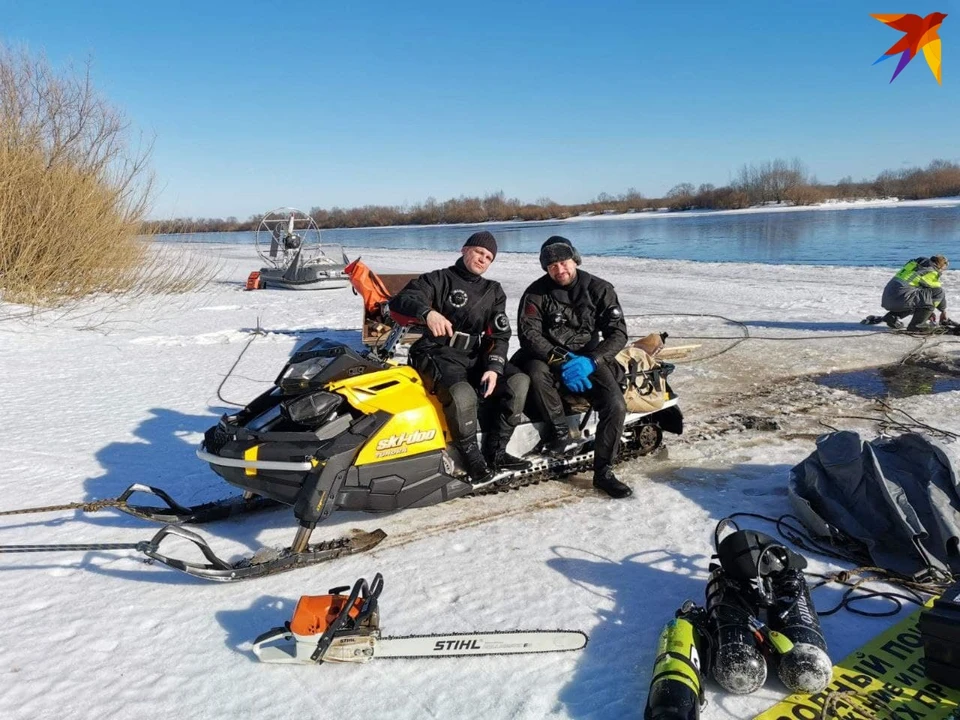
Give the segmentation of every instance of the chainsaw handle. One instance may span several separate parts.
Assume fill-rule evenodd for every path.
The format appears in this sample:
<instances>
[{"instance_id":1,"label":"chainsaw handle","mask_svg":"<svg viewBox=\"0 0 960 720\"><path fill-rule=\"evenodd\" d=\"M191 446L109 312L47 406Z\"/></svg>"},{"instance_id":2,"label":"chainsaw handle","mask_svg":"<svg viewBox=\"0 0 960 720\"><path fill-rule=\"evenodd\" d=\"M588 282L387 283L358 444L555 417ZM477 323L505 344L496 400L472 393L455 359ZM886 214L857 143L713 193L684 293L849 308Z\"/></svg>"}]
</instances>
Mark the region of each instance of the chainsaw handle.
<instances>
[{"instance_id":1,"label":"chainsaw handle","mask_svg":"<svg viewBox=\"0 0 960 720\"><path fill-rule=\"evenodd\" d=\"M383 588L383 578L382 574L378 572L375 575L369 586L369 595L364 596L371 599L377 600Z\"/></svg>"},{"instance_id":2,"label":"chainsaw handle","mask_svg":"<svg viewBox=\"0 0 960 720\"><path fill-rule=\"evenodd\" d=\"M282 650L274 650L269 644L281 639L290 640L294 637L287 627L275 627L259 635L252 643L252 652L261 662L284 663L294 663L298 662L294 654L287 653Z\"/></svg>"},{"instance_id":3,"label":"chainsaw handle","mask_svg":"<svg viewBox=\"0 0 960 720\"><path fill-rule=\"evenodd\" d=\"M361 595L365 598L369 596L369 587L365 579L361 578L354 585L341 611L320 637L316 648L310 657L312 661L319 664L323 662L323 657L333 641L336 634L350 619L349 613L356 601Z\"/></svg>"},{"instance_id":4,"label":"chainsaw handle","mask_svg":"<svg viewBox=\"0 0 960 720\"><path fill-rule=\"evenodd\" d=\"M381 573L376 573L368 588L364 588L365 591L363 595L364 601L358 615L355 620L355 625L358 625L376 611L378 606L378 599L383 587L383 577Z\"/></svg>"}]
</instances>

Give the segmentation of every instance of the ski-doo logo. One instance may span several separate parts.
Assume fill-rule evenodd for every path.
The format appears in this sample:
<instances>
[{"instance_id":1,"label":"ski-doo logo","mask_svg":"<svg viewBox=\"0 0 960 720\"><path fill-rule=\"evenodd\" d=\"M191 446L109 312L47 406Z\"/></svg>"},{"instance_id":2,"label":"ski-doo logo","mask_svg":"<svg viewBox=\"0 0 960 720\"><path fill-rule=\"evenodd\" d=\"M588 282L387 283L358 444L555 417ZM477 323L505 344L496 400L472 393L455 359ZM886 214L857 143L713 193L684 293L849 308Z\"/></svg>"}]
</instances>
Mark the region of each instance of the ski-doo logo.
<instances>
[{"instance_id":1,"label":"ski-doo logo","mask_svg":"<svg viewBox=\"0 0 960 720\"><path fill-rule=\"evenodd\" d=\"M401 433L392 435L379 441L376 446L377 457L401 454L406 453L409 445L430 441L436 436L436 429L431 429L422 431L418 430L408 433Z\"/></svg>"},{"instance_id":2,"label":"ski-doo logo","mask_svg":"<svg viewBox=\"0 0 960 720\"><path fill-rule=\"evenodd\" d=\"M481 650L480 641L476 639L468 640L455 640L437 641L434 646L434 652L454 651L467 650Z\"/></svg>"}]
</instances>

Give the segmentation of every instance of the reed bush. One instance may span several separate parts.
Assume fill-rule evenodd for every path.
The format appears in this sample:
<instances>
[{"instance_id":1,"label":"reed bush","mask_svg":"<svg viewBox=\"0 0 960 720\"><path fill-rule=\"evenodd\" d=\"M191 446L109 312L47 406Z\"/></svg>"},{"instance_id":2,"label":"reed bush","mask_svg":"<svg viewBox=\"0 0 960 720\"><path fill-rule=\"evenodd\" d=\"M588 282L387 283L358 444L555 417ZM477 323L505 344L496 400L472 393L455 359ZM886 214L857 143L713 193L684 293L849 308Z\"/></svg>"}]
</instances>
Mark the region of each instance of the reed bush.
<instances>
[{"instance_id":1,"label":"reed bush","mask_svg":"<svg viewBox=\"0 0 960 720\"><path fill-rule=\"evenodd\" d=\"M194 288L205 280L202 267L184 269L171 253L153 253L149 236L141 233L149 207L153 178L148 166L150 145L130 143L128 120L93 88L88 64L79 73L72 66L58 72L41 56L0 46L0 298L6 302L45 307L62 305L98 293L124 293L183 292Z\"/></svg>"}]
</instances>

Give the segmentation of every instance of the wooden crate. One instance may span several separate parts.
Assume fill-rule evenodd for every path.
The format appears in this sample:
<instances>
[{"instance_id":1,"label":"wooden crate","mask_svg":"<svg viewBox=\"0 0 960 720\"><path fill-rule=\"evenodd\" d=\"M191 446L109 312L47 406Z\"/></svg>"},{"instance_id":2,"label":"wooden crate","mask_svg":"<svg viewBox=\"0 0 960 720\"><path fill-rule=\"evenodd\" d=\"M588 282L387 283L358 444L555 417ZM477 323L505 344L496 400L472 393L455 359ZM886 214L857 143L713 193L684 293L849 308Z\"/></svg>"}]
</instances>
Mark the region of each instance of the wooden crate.
<instances>
[{"instance_id":1,"label":"wooden crate","mask_svg":"<svg viewBox=\"0 0 960 720\"><path fill-rule=\"evenodd\" d=\"M365 311L362 311L362 342L368 346L376 344L382 336L390 331L390 326L380 323L378 319L368 317ZM419 274L386 274L376 273L391 297L398 293L412 280L418 278ZM409 344L420 338L421 333L412 331L407 333L403 341L404 344Z\"/></svg>"}]
</instances>

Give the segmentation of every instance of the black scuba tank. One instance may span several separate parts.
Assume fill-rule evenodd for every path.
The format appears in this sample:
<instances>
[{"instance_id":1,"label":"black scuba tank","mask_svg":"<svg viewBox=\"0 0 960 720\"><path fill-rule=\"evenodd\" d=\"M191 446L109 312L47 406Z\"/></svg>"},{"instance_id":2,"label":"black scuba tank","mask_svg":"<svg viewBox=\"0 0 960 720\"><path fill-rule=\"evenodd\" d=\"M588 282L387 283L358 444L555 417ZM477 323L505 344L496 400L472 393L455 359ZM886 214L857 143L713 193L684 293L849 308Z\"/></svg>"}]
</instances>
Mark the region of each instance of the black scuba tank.
<instances>
[{"instance_id":1,"label":"black scuba tank","mask_svg":"<svg viewBox=\"0 0 960 720\"><path fill-rule=\"evenodd\" d=\"M788 638L793 644L793 648L778 657L778 675L786 687L794 692L811 694L823 691L832 679L832 663L827 653L827 648L816 612L802 570L787 568L771 576L776 605L768 610L768 622L770 627Z\"/></svg>"},{"instance_id":2,"label":"black scuba tank","mask_svg":"<svg viewBox=\"0 0 960 720\"><path fill-rule=\"evenodd\" d=\"M721 566L711 563L706 593L707 629L714 643L711 664L714 677L720 685L730 692L737 694L752 693L765 683L767 671L766 662L758 647L751 622L760 610L747 599L749 594L734 581L728 577Z\"/></svg>"}]
</instances>

